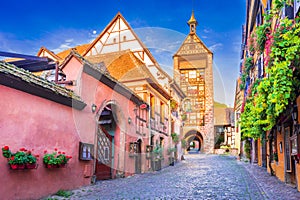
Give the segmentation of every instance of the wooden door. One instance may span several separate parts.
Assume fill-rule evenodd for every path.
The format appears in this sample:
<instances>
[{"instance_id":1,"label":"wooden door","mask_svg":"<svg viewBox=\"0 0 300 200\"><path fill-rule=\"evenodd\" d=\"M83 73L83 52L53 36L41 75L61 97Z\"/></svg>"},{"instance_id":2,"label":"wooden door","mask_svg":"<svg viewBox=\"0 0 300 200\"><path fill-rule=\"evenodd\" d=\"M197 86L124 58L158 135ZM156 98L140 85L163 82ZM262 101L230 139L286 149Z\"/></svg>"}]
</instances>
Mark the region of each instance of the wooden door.
<instances>
[{"instance_id":1,"label":"wooden door","mask_svg":"<svg viewBox=\"0 0 300 200\"><path fill-rule=\"evenodd\" d=\"M112 178L112 141L113 137L102 127L99 124L97 139L97 157L96 170L96 174L97 180L101 180L110 179Z\"/></svg>"}]
</instances>

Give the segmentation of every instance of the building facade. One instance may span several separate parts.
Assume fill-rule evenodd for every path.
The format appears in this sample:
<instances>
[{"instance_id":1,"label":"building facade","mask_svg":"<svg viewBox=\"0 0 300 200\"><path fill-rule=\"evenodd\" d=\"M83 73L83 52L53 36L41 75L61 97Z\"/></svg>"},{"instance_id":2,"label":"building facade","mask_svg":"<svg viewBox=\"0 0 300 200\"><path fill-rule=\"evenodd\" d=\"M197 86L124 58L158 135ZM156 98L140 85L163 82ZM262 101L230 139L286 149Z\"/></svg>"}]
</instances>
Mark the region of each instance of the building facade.
<instances>
[{"instance_id":1,"label":"building facade","mask_svg":"<svg viewBox=\"0 0 300 200\"><path fill-rule=\"evenodd\" d=\"M240 118L240 131L244 139L243 146L243 154L250 158L252 163L257 163L261 166L266 168L269 173L276 176L282 181L295 187L300 191L300 173L299 157L300 153L299 126L299 90L298 86L299 78L299 57L290 56L290 51L294 55L299 55L300 51L299 44L295 41L299 41L299 2L295 1L247 0L246 3L247 11L246 24L243 30L242 55L242 59L240 69L241 75L239 81L240 88L237 88L235 105L237 118Z\"/></svg>"},{"instance_id":2,"label":"building facade","mask_svg":"<svg viewBox=\"0 0 300 200\"><path fill-rule=\"evenodd\" d=\"M97 179L103 179L127 176L149 170L146 164L146 153L138 154L147 150L148 138L137 133L142 122L148 114L149 106L144 101L125 86L119 83L107 74L95 67L75 52L71 52L61 65L61 69L64 73L66 80L73 84L67 84L69 89L56 83L48 81L20 68L15 65L0 61L0 92L7 94L0 101L1 109L1 146L7 148L14 152L27 150L39 156L35 169L14 170L8 163L7 158L1 156L0 163L3 168L1 175L1 183L6 187L1 187L0 192L2 199L38 199L61 190L68 190L88 185ZM46 152L66 155L73 157L65 168L48 169L43 156ZM16 64L24 63L26 70L33 70L38 66L44 65L45 61L37 63L38 57L34 57L34 60L25 60L16 62ZM28 190L29 185L45 185L41 188L33 187ZM34 56L23 56L30 58Z\"/></svg>"},{"instance_id":3,"label":"building facade","mask_svg":"<svg viewBox=\"0 0 300 200\"><path fill-rule=\"evenodd\" d=\"M56 54L42 46L37 56L46 56L56 60L57 62L62 63L70 51L75 51L92 64L97 66L110 75L115 79L125 85L146 102L148 102L150 109L149 115L144 118L144 122L139 124L145 128L138 128L144 131L139 134L149 137L148 144L150 149L158 148L165 159L161 159L163 167L169 164L168 158L168 153L171 148L174 152L173 146L180 147L180 142L174 142L171 136L174 132L179 138L181 135L182 127L182 123L180 123L179 108L176 108L176 114L172 116L171 100L176 102L178 106L185 96L179 87L166 72L162 70L150 52L135 33L121 13L118 13L108 24L97 38L89 44L83 44ZM49 71L41 73L41 76L51 80L58 81L71 89L72 81L60 66L57 73ZM178 147L176 150L178 158L182 152ZM54 73L63 75L60 77L54 77ZM149 169L153 169L153 165L148 163ZM75 72L67 72L71 74Z\"/></svg>"},{"instance_id":4,"label":"building facade","mask_svg":"<svg viewBox=\"0 0 300 200\"><path fill-rule=\"evenodd\" d=\"M197 21L194 16L194 12L193 11L191 17L188 23L190 32L179 49L173 57L174 67L174 79L181 89L186 95L186 97L182 103L181 107L182 111L182 116L184 119L183 133L188 145L194 141L198 143L200 152L212 153L214 148L214 112L213 105L214 101L213 80L213 71L212 67L213 57L213 53L210 51L196 34Z\"/></svg>"}]
</instances>

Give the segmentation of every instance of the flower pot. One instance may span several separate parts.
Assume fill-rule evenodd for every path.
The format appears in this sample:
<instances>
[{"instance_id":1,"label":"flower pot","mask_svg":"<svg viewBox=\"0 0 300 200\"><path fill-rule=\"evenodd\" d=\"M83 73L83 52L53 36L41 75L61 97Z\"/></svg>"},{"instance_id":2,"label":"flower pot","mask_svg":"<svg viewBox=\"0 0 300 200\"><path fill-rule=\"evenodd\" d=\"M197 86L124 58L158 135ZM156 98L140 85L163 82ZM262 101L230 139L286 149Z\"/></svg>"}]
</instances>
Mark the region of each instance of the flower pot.
<instances>
[{"instance_id":1,"label":"flower pot","mask_svg":"<svg viewBox=\"0 0 300 200\"><path fill-rule=\"evenodd\" d=\"M18 169L18 165L16 164L10 164L10 168L13 170L17 170Z\"/></svg>"},{"instance_id":2,"label":"flower pot","mask_svg":"<svg viewBox=\"0 0 300 200\"><path fill-rule=\"evenodd\" d=\"M37 164L35 163L27 163L26 166L27 169L33 169L37 168Z\"/></svg>"},{"instance_id":3,"label":"flower pot","mask_svg":"<svg viewBox=\"0 0 300 200\"><path fill-rule=\"evenodd\" d=\"M57 166L60 168L65 168L66 166L66 164L64 163L60 164Z\"/></svg>"},{"instance_id":4,"label":"flower pot","mask_svg":"<svg viewBox=\"0 0 300 200\"><path fill-rule=\"evenodd\" d=\"M50 169L51 168L58 168L58 165L56 164L45 164L45 167Z\"/></svg>"},{"instance_id":5,"label":"flower pot","mask_svg":"<svg viewBox=\"0 0 300 200\"><path fill-rule=\"evenodd\" d=\"M169 157L169 164L170 166L174 166L175 165L175 161L174 157Z\"/></svg>"},{"instance_id":6,"label":"flower pot","mask_svg":"<svg viewBox=\"0 0 300 200\"><path fill-rule=\"evenodd\" d=\"M18 167L18 169L25 169L25 164L19 164Z\"/></svg>"}]
</instances>

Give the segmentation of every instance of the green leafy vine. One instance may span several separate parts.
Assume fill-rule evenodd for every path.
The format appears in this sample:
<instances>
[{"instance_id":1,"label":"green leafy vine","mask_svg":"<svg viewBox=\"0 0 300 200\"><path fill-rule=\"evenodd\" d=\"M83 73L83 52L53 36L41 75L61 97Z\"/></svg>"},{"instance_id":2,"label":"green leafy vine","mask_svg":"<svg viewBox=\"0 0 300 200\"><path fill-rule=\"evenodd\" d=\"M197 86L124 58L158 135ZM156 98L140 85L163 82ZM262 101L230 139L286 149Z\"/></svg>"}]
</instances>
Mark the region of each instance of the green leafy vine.
<instances>
[{"instance_id":1,"label":"green leafy vine","mask_svg":"<svg viewBox=\"0 0 300 200\"><path fill-rule=\"evenodd\" d=\"M291 101L295 99L296 88L299 88L299 71L298 69L300 65L299 59L300 51L300 32L299 17L292 21L286 18L280 19L278 12L278 3L270 13L270 15L265 15L265 23L256 28L256 40L257 44L260 48L255 49L260 53L264 52L268 58L266 66L265 64L267 76L263 78L255 84L253 84L251 94L248 93L247 100L245 104L244 111L241 116L241 130L243 137L250 137L256 139L262 136L264 132L271 129L276 123L277 118L283 113ZM271 25L272 20L278 22L272 30ZM283 5L289 1L274 1Z\"/></svg>"}]
</instances>

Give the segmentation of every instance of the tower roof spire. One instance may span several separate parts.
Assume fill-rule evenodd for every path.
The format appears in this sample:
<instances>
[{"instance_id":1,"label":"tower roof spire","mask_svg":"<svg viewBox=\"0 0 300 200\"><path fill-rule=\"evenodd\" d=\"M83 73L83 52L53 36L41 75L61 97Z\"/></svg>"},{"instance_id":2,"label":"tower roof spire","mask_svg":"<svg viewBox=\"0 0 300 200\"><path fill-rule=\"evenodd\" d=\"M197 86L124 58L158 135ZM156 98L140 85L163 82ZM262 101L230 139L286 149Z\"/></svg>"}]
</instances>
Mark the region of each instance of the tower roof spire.
<instances>
[{"instance_id":1,"label":"tower roof spire","mask_svg":"<svg viewBox=\"0 0 300 200\"><path fill-rule=\"evenodd\" d=\"M190 25L193 24L198 25L198 23L196 19L195 18L194 14L194 10L192 10L192 13L190 18L188 22L186 22Z\"/></svg>"},{"instance_id":2,"label":"tower roof spire","mask_svg":"<svg viewBox=\"0 0 300 200\"><path fill-rule=\"evenodd\" d=\"M194 10L192 10L192 13L190 18L188 22L187 22L190 28L190 34L195 34L196 32L196 27L198 24L197 20L195 18L194 14Z\"/></svg>"}]
</instances>

